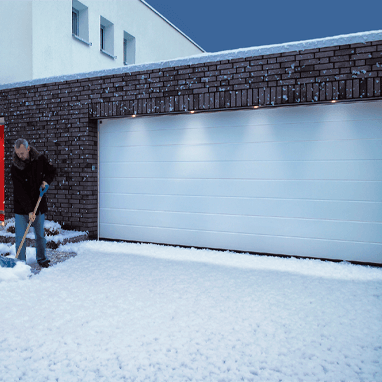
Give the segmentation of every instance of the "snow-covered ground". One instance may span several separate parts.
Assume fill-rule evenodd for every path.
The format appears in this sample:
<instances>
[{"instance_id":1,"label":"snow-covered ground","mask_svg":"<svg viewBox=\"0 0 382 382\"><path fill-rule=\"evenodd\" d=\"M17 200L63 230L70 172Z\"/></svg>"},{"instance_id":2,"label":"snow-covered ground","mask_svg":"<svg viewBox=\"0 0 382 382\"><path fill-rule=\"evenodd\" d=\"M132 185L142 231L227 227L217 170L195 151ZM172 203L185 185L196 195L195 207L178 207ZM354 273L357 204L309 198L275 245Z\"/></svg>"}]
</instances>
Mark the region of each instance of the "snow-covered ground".
<instances>
[{"instance_id":1,"label":"snow-covered ground","mask_svg":"<svg viewBox=\"0 0 382 382\"><path fill-rule=\"evenodd\" d=\"M66 245L61 250L76 251L79 255L44 271L35 276L0 281L0 308L2 329L0 333L0 381L56 381L60 382L89 381L217 381L283 381L382 382L382 269L356 265L308 260L287 259L172 247L93 241Z\"/></svg>"}]
</instances>

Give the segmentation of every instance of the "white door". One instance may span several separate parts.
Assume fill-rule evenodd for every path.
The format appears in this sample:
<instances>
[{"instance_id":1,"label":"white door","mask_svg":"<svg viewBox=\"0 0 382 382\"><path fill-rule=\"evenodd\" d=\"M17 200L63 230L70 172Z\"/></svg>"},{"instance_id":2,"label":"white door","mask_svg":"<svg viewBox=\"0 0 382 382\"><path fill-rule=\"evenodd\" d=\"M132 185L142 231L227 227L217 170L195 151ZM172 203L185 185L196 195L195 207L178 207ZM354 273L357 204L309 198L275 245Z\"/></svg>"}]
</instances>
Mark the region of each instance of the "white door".
<instances>
[{"instance_id":1,"label":"white door","mask_svg":"<svg viewBox=\"0 0 382 382\"><path fill-rule=\"evenodd\" d=\"M382 263L382 101L286 107L180 115L128 118L104 120L99 125L100 179L99 212L99 237L104 238L267 253Z\"/></svg>"}]
</instances>

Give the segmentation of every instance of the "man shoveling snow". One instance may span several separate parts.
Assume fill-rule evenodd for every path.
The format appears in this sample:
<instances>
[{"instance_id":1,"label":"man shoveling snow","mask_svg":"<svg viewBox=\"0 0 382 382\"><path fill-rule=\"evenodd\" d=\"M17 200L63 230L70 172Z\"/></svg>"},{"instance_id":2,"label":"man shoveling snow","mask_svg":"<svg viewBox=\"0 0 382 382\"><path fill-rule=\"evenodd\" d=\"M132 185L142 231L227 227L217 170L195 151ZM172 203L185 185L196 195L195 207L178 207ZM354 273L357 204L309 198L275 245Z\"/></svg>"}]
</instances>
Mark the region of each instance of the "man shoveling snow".
<instances>
[{"instance_id":1,"label":"man shoveling snow","mask_svg":"<svg viewBox=\"0 0 382 382\"><path fill-rule=\"evenodd\" d=\"M38 203L41 193L41 189L47 188L54 178L56 173L55 167L50 163L44 155L39 153L34 147L30 146L26 140L21 138L16 140L14 148L13 160L11 172L14 189L14 209L15 217L16 247L18 251L28 226L28 221L34 227L36 242L36 256L38 264L43 267L49 267L49 261L45 256L46 242L44 235L44 228L45 214L48 210L47 203L45 195L43 195L39 204ZM26 246L22 245L19 254L19 259L24 262L26 261ZM10 258L1 262L7 261L12 263L4 266L16 266ZM37 211L33 211L36 205L38 205Z\"/></svg>"}]
</instances>

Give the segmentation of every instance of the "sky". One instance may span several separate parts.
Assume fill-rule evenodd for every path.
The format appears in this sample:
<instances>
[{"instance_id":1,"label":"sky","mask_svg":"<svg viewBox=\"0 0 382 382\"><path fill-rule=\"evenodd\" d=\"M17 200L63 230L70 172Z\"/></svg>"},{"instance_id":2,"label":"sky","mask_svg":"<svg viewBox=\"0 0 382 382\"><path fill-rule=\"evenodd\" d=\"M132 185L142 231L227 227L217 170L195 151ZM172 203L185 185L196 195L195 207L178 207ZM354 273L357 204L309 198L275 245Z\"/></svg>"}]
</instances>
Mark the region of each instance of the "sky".
<instances>
[{"instance_id":1,"label":"sky","mask_svg":"<svg viewBox=\"0 0 382 382\"><path fill-rule=\"evenodd\" d=\"M195 0L191 1L177 0L145 0L148 3L206 51L213 52L259 46L306 40L382 29L382 0L364 0L356 2L345 0L324 0L320 1L304 0L275 0L271 1L245 0Z\"/></svg>"}]
</instances>

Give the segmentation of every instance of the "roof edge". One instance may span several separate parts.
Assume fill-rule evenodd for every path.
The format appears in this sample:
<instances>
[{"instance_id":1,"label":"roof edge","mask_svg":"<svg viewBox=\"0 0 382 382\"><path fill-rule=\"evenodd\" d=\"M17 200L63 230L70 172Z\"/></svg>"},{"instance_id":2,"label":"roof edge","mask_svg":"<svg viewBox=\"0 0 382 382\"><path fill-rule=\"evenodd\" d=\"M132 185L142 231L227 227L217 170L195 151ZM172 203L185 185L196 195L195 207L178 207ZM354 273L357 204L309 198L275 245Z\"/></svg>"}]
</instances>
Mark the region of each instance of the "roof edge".
<instances>
[{"instance_id":1,"label":"roof edge","mask_svg":"<svg viewBox=\"0 0 382 382\"><path fill-rule=\"evenodd\" d=\"M181 34L187 39L194 45L203 52L206 52L203 48L199 46L199 45L183 32L172 23L159 12L144 0L140 0L140 2L147 6L147 7L159 16L172 27Z\"/></svg>"}]
</instances>

